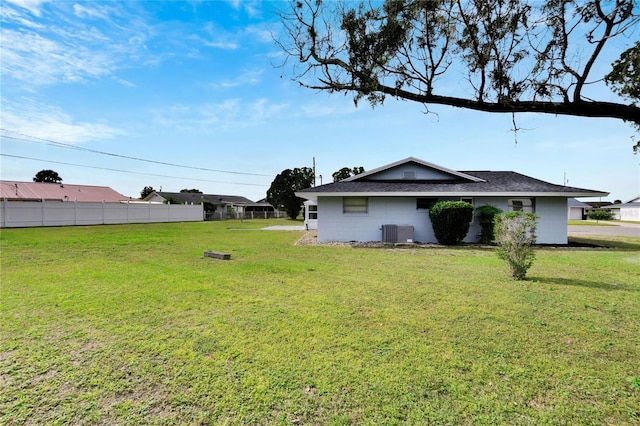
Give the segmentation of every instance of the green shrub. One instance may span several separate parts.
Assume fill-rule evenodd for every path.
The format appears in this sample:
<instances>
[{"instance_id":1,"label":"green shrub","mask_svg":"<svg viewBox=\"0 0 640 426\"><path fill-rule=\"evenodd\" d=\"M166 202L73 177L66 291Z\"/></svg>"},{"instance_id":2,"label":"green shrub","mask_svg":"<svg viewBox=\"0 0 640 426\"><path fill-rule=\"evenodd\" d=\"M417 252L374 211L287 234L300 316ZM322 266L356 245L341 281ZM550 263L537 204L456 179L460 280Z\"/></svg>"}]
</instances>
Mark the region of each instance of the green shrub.
<instances>
[{"instance_id":1,"label":"green shrub","mask_svg":"<svg viewBox=\"0 0 640 426\"><path fill-rule=\"evenodd\" d=\"M480 238L480 242L484 244L489 244L493 243L494 237L494 219L496 215L502 213L502 210L494 206L490 205L484 205L476 208L477 215L481 229Z\"/></svg>"},{"instance_id":2,"label":"green shrub","mask_svg":"<svg viewBox=\"0 0 640 426\"><path fill-rule=\"evenodd\" d=\"M429 216L431 221L435 236L439 243L445 245L456 245L464 239L468 232L470 223L473 216L473 206L467 202L459 201L439 201L429 211Z\"/></svg>"},{"instance_id":3,"label":"green shrub","mask_svg":"<svg viewBox=\"0 0 640 426\"><path fill-rule=\"evenodd\" d=\"M613 212L610 210L599 209L597 210L592 210L588 211L587 215L588 219L597 220L613 220Z\"/></svg>"},{"instance_id":4,"label":"green shrub","mask_svg":"<svg viewBox=\"0 0 640 426\"><path fill-rule=\"evenodd\" d=\"M535 257L533 250L533 245L536 239L535 233L537 224L537 216L533 213L527 213L520 211L499 214L495 216L495 241L499 247L498 254L507 264L514 279L519 280L525 279L527 271L532 265Z\"/></svg>"}]
</instances>

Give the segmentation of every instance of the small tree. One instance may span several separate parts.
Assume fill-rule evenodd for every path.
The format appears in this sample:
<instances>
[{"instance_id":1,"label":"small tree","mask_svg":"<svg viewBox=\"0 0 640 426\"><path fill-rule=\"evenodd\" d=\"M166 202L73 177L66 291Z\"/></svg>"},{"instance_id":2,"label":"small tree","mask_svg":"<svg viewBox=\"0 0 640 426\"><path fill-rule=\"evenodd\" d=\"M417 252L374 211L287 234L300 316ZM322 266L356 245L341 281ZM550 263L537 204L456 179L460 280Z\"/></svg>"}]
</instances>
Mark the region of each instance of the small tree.
<instances>
[{"instance_id":1,"label":"small tree","mask_svg":"<svg viewBox=\"0 0 640 426\"><path fill-rule=\"evenodd\" d=\"M291 220L295 220L299 214L303 203L303 199L296 196L295 192L312 186L314 177L313 169L306 167L300 168L286 169L276 176L267 193L267 201L273 206L277 208L283 208Z\"/></svg>"},{"instance_id":2,"label":"small tree","mask_svg":"<svg viewBox=\"0 0 640 426\"><path fill-rule=\"evenodd\" d=\"M174 199L173 197L169 196L165 199L164 204L182 204L179 201Z\"/></svg>"},{"instance_id":3,"label":"small tree","mask_svg":"<svg viewBox=\"0 0 640 426\"><path fill-rule=\"evenodd\" d=\"M191 189L185 188L180 190L181 193L201 193L203 192L198 189L194 188Z\"/></svg>"},{"instance_id":4,"label":"small tree","mask_svg":"<svg viewBox=\"0 0 640 426\"><path fill-rule=\"evenodd\" d=\"M155 190L152 186L145 186L141 192L140 195L140 199L144 199L145 198L152 193L156 191Z\"/></svg>"},{"instance_id":5,"label":"small tree","mask_svg":"<svg viewBox=\"0 0 640 426\"><path fill-rule=\"evenodd\" d=\"M45 169L47 170L42 170L36 173L35 177L33 178L33 182L54 183L59 183L63 180L58 173L49 169Z\"/></svg>"},{"instance_id":6,"label":"small tree","mask_svg":"<svg viewBox=\"0 0 640 426\"><path fill-rule=\"evenodd\" d=\"M537 216L533 213L528 213L519 211L499 214L495 216L495 242L499 245L498 254L507 264L511 272L512 276L515 280L524 280L528 269L532 266L535 256L533 249L533 245L536 239L535 233L537 224Z\"/></svg>"},{"instance_id":7,"label":"small tree","mask_svg":"<svg viewBox=\"0 0 640 426\"><path fill-rule=\"evenodd\" d=\"M456 245L464 239L468 232L470 223L473 216L473 206L467 202L459 201L439 201L429 211L429 216L431 221L435 236L439 243L445 245Z\"/></svg>"},{"instance_id":8,"label":"small tree","mask_svg":"<svg viewBox=\"0 0 640 426\"><path fill-rule=\"evenodd\" d=\"M489 244L493 243L494 237L494 232L495 216L503 212L502 210L494 206L490 205L484 205L476 208L477 215L481 229L480 238L480 242L484 244Z\"/></svg>"},{"instance_id":9,"label":"small tree","mask_svg":"<svg viewBox=\"0 0 640 426\"><path fill-rule=\"evenodd\" d=\"M592 210L588 211L587 215L588 219L595 220L614 220L613 213L611 210L600 209L596 209L598 210Z\"/></svg>"}]
</instances>

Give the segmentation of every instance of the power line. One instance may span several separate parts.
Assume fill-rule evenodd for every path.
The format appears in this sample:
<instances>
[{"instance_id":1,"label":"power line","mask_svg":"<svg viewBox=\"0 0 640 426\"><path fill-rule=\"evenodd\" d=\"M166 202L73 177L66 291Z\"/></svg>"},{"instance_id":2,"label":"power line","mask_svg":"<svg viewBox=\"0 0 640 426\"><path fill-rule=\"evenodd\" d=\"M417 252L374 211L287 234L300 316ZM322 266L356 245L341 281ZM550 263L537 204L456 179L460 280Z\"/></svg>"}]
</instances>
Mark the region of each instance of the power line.
<instances>
[{"instance_id":1,"label":"power line","mask_svg":"<svg viewBox=\"0 0 640 426\"><path fill-rule=\"evenodd\" d=\"M119 172L126 173L150 176L177 179L207 182L225 184L252 186L258 186L263 187L266 185L258 184L231 182L219 181L203 179L181 177L177 176L164 175L147 173L137 172L125 170L92 166L49 160L45 160L36 158L21 156L0 153L0 156L7 157L52 163L86 168Z\"/></svg>"},{"instance_id":2,"label":"power line","mask_svg":"<svg viewBox=\"0 0 640 426\"><path fill-rule=\"evenodd\" d=\"M6 135L2 135L2 137L9 139L34 143L45 143L45 144L61 148L71 149L95 153L115 157L128 159L150 163L197 170L231 174L257 176L272 177L272 175L246 172L232 171L205 168L194 166L189 166L141 158L128 156L119 154L96 150L41 138L2 128L0 130L29 138L31 139L20 138Z\"/></svg>"}]
</instances>

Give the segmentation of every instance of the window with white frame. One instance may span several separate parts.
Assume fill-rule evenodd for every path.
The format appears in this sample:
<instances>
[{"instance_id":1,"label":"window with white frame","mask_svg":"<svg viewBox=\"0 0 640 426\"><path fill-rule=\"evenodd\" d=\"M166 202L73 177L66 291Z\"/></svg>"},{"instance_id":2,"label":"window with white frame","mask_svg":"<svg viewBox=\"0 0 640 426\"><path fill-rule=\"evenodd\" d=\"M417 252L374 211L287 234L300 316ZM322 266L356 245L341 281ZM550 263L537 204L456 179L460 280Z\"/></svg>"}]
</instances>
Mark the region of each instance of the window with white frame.
<instances>
[{"instance_id":1,"label":"window with white frame","mask_svg":"<svg viewBox=\"0 0 640 426\"><path fill-rule=\"evenodd\" d=\"M343 197L343 213L348 214L364 214L368 213L368 197Z\"/></svg>"},{"instance_id":2,"label":"window with white frame","mask_svg":"<svg viewBox=\"0 0 640 426\"><path fill-rule=\"evenodd\" d=\"M522 211L528 213L533 213L535 210L535 206L534 199L530 198L519 198L515 199L508 199L508 211L513 212Z\"/></svg>"},{"instance_id":3,"label":"window with white frame","mask_svg":"<svg viewBox=\"0 0 640 426\"><path fill-rule=\"evenodd\" d=\"M308 205L308 219L313 220L317 220L317 205Z\"/></svg>"}]
</instances>

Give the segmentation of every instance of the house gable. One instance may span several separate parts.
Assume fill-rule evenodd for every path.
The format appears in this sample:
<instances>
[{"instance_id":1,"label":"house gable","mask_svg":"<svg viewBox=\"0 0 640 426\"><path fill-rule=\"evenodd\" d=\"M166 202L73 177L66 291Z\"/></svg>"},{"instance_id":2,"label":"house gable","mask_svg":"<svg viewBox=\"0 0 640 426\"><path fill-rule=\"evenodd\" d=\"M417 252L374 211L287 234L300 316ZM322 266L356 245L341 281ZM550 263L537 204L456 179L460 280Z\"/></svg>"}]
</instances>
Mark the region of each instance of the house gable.
<instances>
[{"instance_id":1,"label":"house gable","mask_svg":"<svg viewBox=\"0 0 640 426\"><path fill-rule=\"evenodd\" d=\"M483 179L460 172L448 169L413 157L404 159L343 180L344 181L383 181L387 182L398 181L446 182L482 182Z\"/></svg>"}]
</instances>

